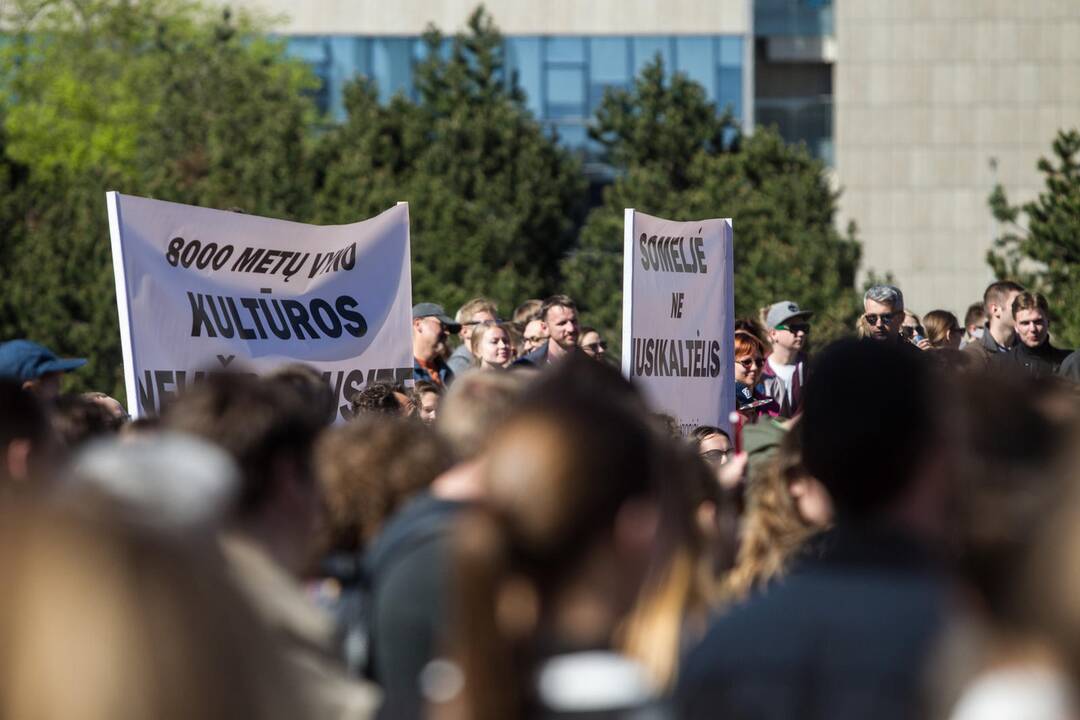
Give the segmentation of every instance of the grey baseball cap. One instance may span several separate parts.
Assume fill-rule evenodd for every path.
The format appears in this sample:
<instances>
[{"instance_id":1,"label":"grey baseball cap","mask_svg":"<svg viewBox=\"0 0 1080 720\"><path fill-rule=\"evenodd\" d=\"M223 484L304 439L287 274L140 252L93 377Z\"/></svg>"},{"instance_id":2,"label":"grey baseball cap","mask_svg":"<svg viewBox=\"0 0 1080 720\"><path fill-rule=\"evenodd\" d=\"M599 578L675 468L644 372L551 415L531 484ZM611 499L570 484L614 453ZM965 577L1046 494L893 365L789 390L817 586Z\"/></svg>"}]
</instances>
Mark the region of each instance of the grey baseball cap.
<instances>
[{"instance_id":1,"label":"grey baseball cap","mask_svg":"<svg viewBox=\"0 0 1080 720\"><path fill-rule=\"evenodd\" d=\"M766 318L766 324L769 329L774 329L778 326L794 319L799 319L808 320L813 316L814 312L801 310L797 304L786 300L775 303L769 307Z\"/></svg>"},{"instance_id":2,"label":"grey baseball cap","mask_svg":"<svg viewBox=\"0 0 1080 720\"><path fill-rule=\"evenodd\" d=\"M434 317L440 320L448 332L452 334L459 332L462 326L458 323L446 313L442 306L434 303L420 303L413 306L412 311L412 319L428 317Z\"/></svg>"}]
</instances>

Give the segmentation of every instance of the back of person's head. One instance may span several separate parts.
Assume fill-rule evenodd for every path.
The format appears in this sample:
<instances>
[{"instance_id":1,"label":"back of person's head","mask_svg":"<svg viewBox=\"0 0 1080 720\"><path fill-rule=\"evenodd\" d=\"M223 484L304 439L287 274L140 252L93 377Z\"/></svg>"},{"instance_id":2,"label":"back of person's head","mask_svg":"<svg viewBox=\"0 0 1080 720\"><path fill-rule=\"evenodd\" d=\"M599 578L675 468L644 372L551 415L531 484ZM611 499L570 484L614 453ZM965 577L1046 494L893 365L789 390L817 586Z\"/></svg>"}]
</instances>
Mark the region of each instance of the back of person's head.
<instances>
[{"instance_id":1,"label":"back of person's head","mask_svg":"<svg viewBox=\"0 0 1080 720\"><path fill-rule=\"evenodd\" d=\"M664 479L658 488L660 515L652 551L650 569L634 607L620 633L622 650L646 669L654 686L663 689L673 688L686 642L702 638L720 587L714 571L717 565L733 553L735 540L721 534L717 521L725 512L725 500L715 474L687 443L670 438L657 438L657 465L664 468Z\"/></svg>"},{"instance_id":2,"label":"back of person's head","mask_svg":"<svg viewBox=\"0 0 1080 720\"><path fill-rule=\"evenodd\" d=\"M236 515L244 516L257 514L274 491L276 479L284 463L290 471L309 474L312 444L324 425L304 404L304 396L284 383L270 382L258 377L242 374L222 374L210 376L181 395L166 410L163 421L167 429L194 434L220 446L232 455L242 472L242 484L237 502Z\"/></svg>"},{"instance_id":3,"label":"back of person's head","mask_svg":"<svg viewBox=\"0 0 1080 720\"><path fill-rule=\"evenodd\" d=\"M566 308L577 312L577 305L570 297L564 294L556 294L545 299L540 309L539 318L546 322L548 319L548 314L552 308L559 307Z\"/></svg>"},{"instance_id":4,"label":"back of person's head","mask_svg":"<svg viewBox=\"0 0 1080 720\"><path fill-rule=\"evenodd\" d=\"M533 319L542 319L541 314L541 309L544 303L542 299L528 299L521 303L515 310L512 317L512 321L523 326Z\"/></svg>"},{"instance_id":5,"label":"back of person's head","mask_svg":"<svg viewBox=\"0 0 1080 720\"><path fill-rule=\"evenodd\" d=\"M528 375L518 372L507 373L470 371L462 374L449 389L440 404L438 417L435 422L436 431L446 440L454 457L462 461L473 459L484 449L491 437L513 411L529 380Z\"/></svg>"},{"instance_id":6,"label":"back of person's head","mask_svg":"<svg viewBox=\"0 0 1080 720\"><path fill-rule=\"evenodd\" d=\"M477 297L468 301L460 307L455 315L455 321L460 324L471 322L473 317L476 313L485 312L497 318L497 306L492 300L482 297Z\"/></svg>"},{"instance_id":7,"label":"back of person's head","mask_svg":"<svg viewBox=\"0 0 1080 720\"><path fill-rule=\"evenodd\" d=\"M362 550L377 533L388 518L410 499L428 487L435 478L450 466L449 454L443 442L429 427L401 418L381 418L368 416L330 429L317 441L316 466L326 506L330 550Z\"/></svg>"},{"instance_id":8,"label":"back of person's head","mask_svg":"<svg viewBox=\"0 0 1080 720\"><path fill-rule=\"evenodd\" d=\"M48 468L44 467L53 443L49 421L44 409L37 398L13 379L0 378L0 497L9 492L29 491L35 484L34 480L45 480L40 476L48 474Z\"/></svg>"},{"instance_id":9,"label":"back of person's head","mask_svg":"<svg viewBox=\"0 0 1080 720\"><path fill-rule=\"evenodd\" d=\"M990 305L1004 305L1011 294L1025 292L1025 288L1016 282L1005 280L991 283L984 292L984 300L983 305L984 311L988 314L990 311Z\"/></svg>"},{"instance_id":10,"label":"back of person's head","mask_svg":"<svg viewBox=\"0 0 1080 720\"><path fill-rule=\"evenodd\" d=\"M303 406L313 414L315 421L329 424L337 417L337 398L327 378L313 366L296 362L279 367L265 376L266 380L272 384L279 383L290 388L301 396Z\"/></svg>"},{"instance_id":11,"label":"back of person's head","mask_svg":"<svg viewBox=\"0 0 1080 720\"><path fill-rule=\"evenodd\" d=\"M746 509L735 568L723 579L724 593L728 599L737 601L784 573L791 557L819 528L801 514L792 491L793 484L806 476L801 449L801 435L797 427L785 434L777 452L762 466L754 472L746 489Z\"/></svg>"},{"instance_id":12,"label":"back of person's head","mask_svg":"<svg viewBox=\"0 0 1080 720\"><path fill-rule=\"evenodd\" d=\"M939 441L931 370L920 355L886 344L844 339L825 348L816 359L805 386L803 418L799 425L802 435L804 465L823 484L832 497L841 520L847 515L865 518L889 507L912 483L921 463L931 454Z\"/></svg>"},{"instance_id":13,"label":"back of person's head","mask_svg":"<svg viewBox=\"0 0 1080 720\"><path fill-rule=\"evenodd\" d=\"M541 641L555 647L574 647L584 640L567 636L554 615L567 609L557 601L567 586L590 587L589 594L607 604L613 625L630 608L645 576L652 539L648 528L655 526L656 488L656 436L646 421L642 404L628 383L615 371L589 359L571 357L541 377L522 396L517 409L493 437L485 466L486 503L461 522L455 549L457 590L453 653L465 673L465 688L453 700L446 716L506 720L528 717L536 702L531 687L533 673L542 656ZM591 636L585 643L611 646L614 629L597 621L582 631ZM596 572L606 575L603 589L589 585ZM632 551L626 545L636 543L642 547Z\"/></svg>"},{"instance_id":14,"label":"back of person's head","mask_svg":"<svg viewBox=\"0 0 1080 720\"><path fill-rule=\"evenodd\" d=\"M965 314L964 321L965 330L974 326L981 327L985 324L987 317L984 303L974 303L968 307Z\"/></svg>"},{"instance_id":15,"label":"back of person's head","mask_svg":"<svg viewBox=\"0 0 1080 720\"><path fill-rule=\"evenodd\" d=\"M1013 301L1011 308L1013 316L1022 311L1040 310L1045 316L1049 314L1048 302L1045 296L1037 293L1021 292Z\"/></svg>"},{"instance_id":16,"label":"back of person's head","mask_svg":"<svg viewBox=\"0 0 1080 720\"><path fill-rule=\"evenodd\" d=\"M304 710L294 703L296 692L270 641L229 582L217 558L205 552L210 545L195 546L100 505L89 509L23 507L0 518L0 562L7 590L0 594L0 717L51 720L167 720L301 717Z\"/></svg>"},{"instance_id":17,"label":"back of person's head","mask_svg":"<svg viewBox=\"0 0 1080 720\"><path fill-rule=\"evenodd\" d=\"M58 397L52 404L50 415L54 436L61 447L67 452L75 452L86 443L94 439L115 435L123 423L98 402L79 394L68 394Z\"/></svg>"},{"instance_id":18,"label":"back of person's head","mask_svg":"<svg viewBox=\"0 0 1080 720\"><path fill-rule=\"evenodd\" d=\"M934 310L924 315L922 325L926 333L926 338L934 348L944 347L949 342L950 331L960 330L956 316L945 310Z\"/></svg>"},{"instance_id":19,"label":"back of person's head","mask_svg":"<svg viewBox=\"0 0 1080 720\"><path fill-rule=\"evenodd\" d=\"M378 415L401 416L407 414L408 409L406 405L408 398L403 388L394 384L386 382L375 382L367 385L361 390L353 395L351 401L351 409L354 415Z\"/></svg>"},{"instance_id":20,"label":"back of person's head","mask_svg":"<svg viewBox=\"0 0 1080 720\"><path fill-rule=\"evenodd\" d=\"M993 392L986 392L986 378L971 378L962 384L967 433L967 454L962 470L953 527L958 537L961 578L976 592L986 620L996 629L1018 634L1032 630L1042 612L1040 592L1032 593L1031 578L1033 554L1037 540L1067 493L1061 468L1076 415L1076 395L1071 396L1072 416L1060 417L1040 401L1048 393L1058 393L1052 381L1021 376L995 377Z\"/></svg>"}]
</instances>

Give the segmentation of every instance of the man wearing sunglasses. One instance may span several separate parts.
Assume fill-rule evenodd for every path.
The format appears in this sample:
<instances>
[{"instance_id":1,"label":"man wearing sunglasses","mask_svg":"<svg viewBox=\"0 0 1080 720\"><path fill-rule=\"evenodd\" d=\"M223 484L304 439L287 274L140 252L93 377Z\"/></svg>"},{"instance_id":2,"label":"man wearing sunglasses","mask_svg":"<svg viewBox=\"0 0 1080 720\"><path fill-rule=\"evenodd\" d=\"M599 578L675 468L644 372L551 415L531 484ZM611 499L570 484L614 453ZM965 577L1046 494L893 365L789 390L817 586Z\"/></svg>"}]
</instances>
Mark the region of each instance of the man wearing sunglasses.
<instances>
[{"instance_id":1,"label":"man wearing sunglasses","mask_svg":"<svg viewBox=\"0 0 1080 720\"><path fill-rule=\"evenodd\" d=\"M900 333L904 318L904 300L902 292L893 285L877 285L868 289L864 295L864 310L863 321L867 326L870 338L874 340L894 343L907 350L918 350L915 346L905 340Z\"/></svg>"},{"instance_id":2,"label":"man wearing sunglasses","mask_svg":"<svg viewBox=\"0 0 1080 720\"><path fill-rule=\"evenodd\" d=\"M762 374L762 380L767 394L775 399L779 407L779 417L790 418L798 414L801 408L801 389L805 379L806 349L810 328L809 321L814 312L802 310L796 303L786 300L775 303L768 308L766 322L772 347L772 351L765 363Z\"/></svg>"}]
</instances>

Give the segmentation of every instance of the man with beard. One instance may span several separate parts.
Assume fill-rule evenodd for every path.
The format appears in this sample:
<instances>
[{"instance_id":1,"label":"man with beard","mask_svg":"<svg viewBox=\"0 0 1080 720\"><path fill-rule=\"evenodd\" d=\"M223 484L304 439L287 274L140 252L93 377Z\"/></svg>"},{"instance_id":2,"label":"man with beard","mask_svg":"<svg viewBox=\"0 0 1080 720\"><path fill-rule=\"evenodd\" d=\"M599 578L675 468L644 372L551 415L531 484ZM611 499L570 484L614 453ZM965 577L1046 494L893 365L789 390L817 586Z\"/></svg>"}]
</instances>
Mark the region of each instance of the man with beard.
<instances>
[{"instance_id":1,"label":"man with beard","mask_svg":"<svg viewBox=\"0 0 1080 720\"><path fill-rule=\"evenodd\" d=\"M428 381L444 389L453 379L453 372L443 359L443 354L449 334L458 332L461 326L447 315L442 306L432 303L421 303L413 306L413 329L414 381Z\"/></svg>"},{"instance_id":2,"label":"man with beard","mask_svg":"<svg viewBox=\"0 0 1080 720\"><path fill-rule=\"evenodd\" d=\"M549 340L517 361L515 365L530 365L540 368L562 359L577 349L577 342L580 331L580 324L576 305L572 299L565 295L555 295L545 300L541 309L540 318L548 328Z\"/></svg>"},{"instance_id":3,"label":"man with beard","mask_svg":"<svg viewBox=\"0 0 1080 720\"><path fill-rule=\"evenodd\" d=\"M801 408L801 390L805 380L806 357L805 353L810 327L809 321L814 313L802 310L792 301L780 301L770 306L765 317L772 349L763 369L762 378L767 394L775 400L779 407L779 417L790 418L798 414Z\"/></svg>"}]
</instances>

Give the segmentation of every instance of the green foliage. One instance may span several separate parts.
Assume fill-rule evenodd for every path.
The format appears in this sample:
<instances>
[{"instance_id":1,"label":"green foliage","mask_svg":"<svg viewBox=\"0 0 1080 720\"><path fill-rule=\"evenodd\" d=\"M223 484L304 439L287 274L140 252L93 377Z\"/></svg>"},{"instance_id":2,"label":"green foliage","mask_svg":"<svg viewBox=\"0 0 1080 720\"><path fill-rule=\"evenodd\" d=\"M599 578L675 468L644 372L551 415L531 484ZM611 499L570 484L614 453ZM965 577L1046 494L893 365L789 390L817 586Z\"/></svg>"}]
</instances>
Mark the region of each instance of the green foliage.
<instances>
[{"instance_id":1,"label":"green foliage","mask_svg":"<svg viewBox=\"0 0 1080 720\"><path fill-rule=\"evenodd\" d=\"M559 260L572 244L576 217L585 186L579 163L557 144L526 111L523 95L512 80L507 82L502 39L482 8L470 16L468 31L447 41L433 28L425 35L426 57L416 68L417 102L400 97L381 107L374 88L359 80L347 90L348 120L322 137L319 166L326 169L317 196L316 219L321 222L346 222L378 212L399 200L410 200L413 298L441 302L451 311L472 296L488 295L497 301L505 314L526 297L547 295L557 289Z\"/></svg>"},{"instance_id":2,"label":"green foliage","mask_svg":"<svg viewBox=\"0 0 1080 720\"><path fill-rule=\"evenodd\" d=\"M104 193L111 190L221 208L237 207L263 215L302 218L310 212L310 177L306 133L315 113L307 94L316 84L305 65L285 59L282 44L266 40L254 20L207 9L190 0L147 0L136 3L99 1L75 2L18 2L4 20L13 31L0 52L0 99L3 117L4 154L0 175L17 178L0 207L0 337L32 337L64 355L89 357L89 367L67 376L70 389L101 389L123 397L122 368Z\"/></svg>"},{"instance_id":3,"label":"green foliage","mask_svg":"<svg viewBox=\"0 0 1080 720\"><path fill-rule=\"evenodd\" d=\"M1052 331L1062 346L1080 347L1080 130L1059 131L1052 145L1053 159L1040 158L1037 167L1045 175L1045 187L1038 197L1021 205L1010 205L1003 187L996 186L988 201L996 220L1003 224L1003 232L995 241L995 247L988 254L988 261L998 278L1014 278L1030 289L1047 295L1054 322ZM1026 229L1020 222L1022 215L1027 217Z\"/></svg>"},{"instance_id":4,"label":"green foliage","mask_svg":"<svg viewBox=\"0 0 1080 720\"><path fill-rule=\"evenodd\" d=\"M804 147L786 145L773 130L759 130L749 137L739 136L730 115L718 115L699 85L678 74L666 81L659 59L645 69L632 90L607 92L590 134L604 145L621 175L605 190L603 204L588 215L579 245L563 264L566 290L580 302L587 317L613 337L620 336L621 314L623 208L631 207L649 214L681 220L732 216L735 230L735 296L738 315L756 317L759 307L787 298L815 311L815 337L827 338L850 332L859 309L854 280L860 254L853 227L842 237L833 226L837 195L829 188L822 163L811 158Z\"/></svg>"}]
</instances>

